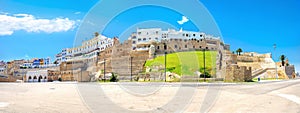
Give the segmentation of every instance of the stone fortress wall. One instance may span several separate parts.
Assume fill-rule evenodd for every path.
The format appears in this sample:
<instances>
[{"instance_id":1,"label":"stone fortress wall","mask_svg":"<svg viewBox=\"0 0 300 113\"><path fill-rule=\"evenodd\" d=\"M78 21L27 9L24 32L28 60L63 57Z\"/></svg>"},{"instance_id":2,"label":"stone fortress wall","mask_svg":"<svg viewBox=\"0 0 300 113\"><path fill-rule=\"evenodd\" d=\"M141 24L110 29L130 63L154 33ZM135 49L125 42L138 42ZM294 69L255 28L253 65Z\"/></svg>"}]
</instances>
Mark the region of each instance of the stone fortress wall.
<instances>
[{"instance_id":1,"label":"stone fortress wall","mask_svg":"<svg viewBox=\"0 0 300 113\"><path fill-rule=\"evenodd\" d=\"M223 78L227 81L248 81L257 76L273 75L274 69L271 67L276 65L275 64L271 57L271 54L260 54L252 52L243 54L240 56L230 53L230 46L224 43L220 38L207 35L203 33L183 31L177 31L173 30L163 31L160 29L138 29L137 33L133 33L129 38L122 43L116 37L110 41L114 43L112 45L104 49L92 49L92 51L86 53L88 54L96 51L98 53L89 57L80 57L85 55L80 53L77 57L60 64L60 73L54 73L52 78L60 78L64 81L90 81L97 76L104 79L104 73L106 74L105 79L109 79L110 75L109 73L115 73L119 75L119 78L129 80L131 75L135 76L145 72L144 64L148 59L152 59L158 56L175 52L192 51L200 51L204 50L209 51L216 51L218 52L216 64L216 78ZM285 67L281 73L279 68L279 75L286 77L293 74L293 67ZM96 39L95 44L99 40L95 38Z\"/></svg>"},{"instance_id":2,"label":"stone fortress wall","mask_svg":"<svg viewBox=\"0 0 300 113\"><path fill-rule=\"evenodd\" d=\"M213 39L201 40L192 39L194 40L173 40L162 42L153 42L138 44L136 49L132 51L132 47L131 44L132 40L128 39L130 40L127 40L123 43L119 43L115 44L112 48L105 50L101 52L98 58L99 59L98 64L98 69L103 70L104 70L104 60L103 60L105 57L105 69L106 73L110 73L113 72L118 74L121 78L128 79L131 74L131 72L132 71L133 76L135 76L144 71L145 71L144 66L146 60L154 58L159 55L164 55L165 51L168 53L187 51L194 51L198 50L207 49L207 51L217 51L220 45L214 45L216 46L209 45L207 48L205 40L206 41L210 41L216 44L220 44L220 42L221 41ZM151 56L150 47L151 46L153 46L155 52ZM164 48L164 44L165 42L167 46L166 51ZM132 70L131 70L131 66L132 66ZM227 48L229 47L228 45ZM144 49L139 49L142 48Z\"/></svg>"},{"instance_id":3,"label":"stone fortress wall","mask_svg":"<svg viewBox=\"0 0 300 113\"><path fill-rule=\"evenodd\" d=\"M252 80L252 74L251 76L252 70L251 72L251 67L241 66L240 68L239 66L235 64L236 65L231 65L226 68L226 72L225 81L228 82L246 82Z\"/></svg>"},{"instance_id":4,"label":"stone fortress wall","mask_svg":"<svg viewBox=\"0 0 300 113\"><path fill-rule=\"evenodd\" d=\"M261 54L253 52L247 52L240 55L241 56L236 55L236 63L239 67L240 66L252 67L252 78L259 78L257 77L264 79L270 78L289 79L293 78L295 71L295 69L293 65L289 66L284 66L282 67L278 65L276 65L272 58L272 55L269 53L265 54ZM277 71L278 76L276 76L276 69Z\"/></svg>"}]
</instances>

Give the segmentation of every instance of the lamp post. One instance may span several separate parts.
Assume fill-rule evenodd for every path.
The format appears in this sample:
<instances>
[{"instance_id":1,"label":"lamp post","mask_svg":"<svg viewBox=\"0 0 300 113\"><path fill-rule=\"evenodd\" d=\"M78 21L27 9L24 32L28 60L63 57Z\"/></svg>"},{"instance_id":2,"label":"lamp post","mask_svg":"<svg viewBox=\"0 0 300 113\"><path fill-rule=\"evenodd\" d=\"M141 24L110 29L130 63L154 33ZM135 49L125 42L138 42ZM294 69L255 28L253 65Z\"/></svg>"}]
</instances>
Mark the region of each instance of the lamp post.
<instances>
[{"instance_id":1,"label":"lamp post","mask_svg":"<svg viewBox=\"0 0 300 113\"><path fill-rule=\"evenodd\" d=\"M276 57L275 53L276 47L278 45L274 44L273 46L274 50L274 54L273 57L274 55L275 65L275 74L277 80L278 78L278 74L277 70Z\"/></svg>"},{"instance_id":2,"label":"lamp post","mask_svg":"<svg viewBox=\"0 0 300 113\"><path fill-rule=\"evenodd\" d=\"M105 69L106 67L105 68L106 59L104 59L104 83L106 79L105 75L106 71Z\"/></svg>"},{"instance_id":3,"label":"lamp post","mask_svg":"<svg viewBox=\"0 0 300 113\"><path fill-rule=\"evenodd\" d=\"M204 82L206 82L206 60L205 55L206 57L205 52L207 48L206 46L207 46L205 37L204 36L205 48L203 50L203 55L204 69Z\"/></svg>"},{"instance_id":4,"label":"lamp post","mask_svg":"<svg viewBox=\"0 0 300 113\"><path fill-rule=\"evenodd\" d=\"M206 80L206 57L205 59L206 54L205 56L206 46L203 50L203 56L204 70L204 83Z\"/></svg>"},{"instance_id":5,"label":"lamp post","mask_svg":"<svg viewBox=\"0 0 300 113\"><path fill-rule=\"evenodd\" d=\"M166 69L167 65L166 67L167 63L167 53L166 49L167 51L167 46L165 42L163 43L164 45L164 50L165 62L164 61L165 65L165 71L164 69L165 73L165 83L166 81L166 77L167 79L166 74Z\"/></svg>"},{"instance_id":6,"label":"lamp post","mask_svg":"<svg viewBox=\"0 0 300 113\"><path fill-rule=\"evenodd\" d=\"M131 68L131 76L130 81L132 81L132 61L133 57L130 57L131 63L130 62Z\"/></svg>"}]
</instances>

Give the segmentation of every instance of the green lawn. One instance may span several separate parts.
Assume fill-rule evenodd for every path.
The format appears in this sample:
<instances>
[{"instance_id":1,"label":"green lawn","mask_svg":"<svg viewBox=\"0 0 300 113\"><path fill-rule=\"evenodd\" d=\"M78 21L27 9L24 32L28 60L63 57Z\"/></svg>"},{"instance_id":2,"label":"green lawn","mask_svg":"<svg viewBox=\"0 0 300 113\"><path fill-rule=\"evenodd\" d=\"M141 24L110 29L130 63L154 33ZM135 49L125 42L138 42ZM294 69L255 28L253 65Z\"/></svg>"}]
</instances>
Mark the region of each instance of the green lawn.
<instances>
[{"instance_id":1,"label":"green lawn","mask_svg":"<svg viewBox=\"0 0 300 113\"><path fill-rule=\"evenodd\" d=\"M203 52L201 51L194 51L190 52L179 52L177 53L167 54L167 71L173 72L180 75L194 75L194 72L197 71L204 72L203 69L204 65L203 58ZM217 52L213 51L207 51L205 52L206 64L206 68L207 72L213 75L216 73L212 70L216 67L216 58ZM164 66L165 57L164 56L159 56L152 60L147 60L145 66L147 67L151 67L157 65Z\"/></svg>"}]
</instances>

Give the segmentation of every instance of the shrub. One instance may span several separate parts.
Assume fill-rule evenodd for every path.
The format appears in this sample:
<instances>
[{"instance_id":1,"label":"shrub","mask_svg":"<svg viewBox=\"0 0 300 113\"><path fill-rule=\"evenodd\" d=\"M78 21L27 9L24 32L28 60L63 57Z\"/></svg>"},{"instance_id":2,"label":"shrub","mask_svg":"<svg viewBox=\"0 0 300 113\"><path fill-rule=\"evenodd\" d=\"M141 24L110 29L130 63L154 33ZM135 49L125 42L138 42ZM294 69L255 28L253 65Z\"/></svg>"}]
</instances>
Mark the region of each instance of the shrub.
<instances>
[{"instance_id":1,"label":"shrub","mask_svg":"<svg viewBox=\"0 0 300 113\"><path fill-rule=\"evenodd\" d=\"M210 72L209 74L206 70L205 75L204 77L204 73L200 74L200 78L211 78Z\"/></svg>"},{"instance_id":2,"label":"shrub","mask_svg":"<svg viewBox=\"0 0 300 113\"><path fill-rule=\"evenodd\" d=\"M112 75L110 79L110 82L118 82L118 79L116 74L112 73Z\"/></svg>"}]
</instances>

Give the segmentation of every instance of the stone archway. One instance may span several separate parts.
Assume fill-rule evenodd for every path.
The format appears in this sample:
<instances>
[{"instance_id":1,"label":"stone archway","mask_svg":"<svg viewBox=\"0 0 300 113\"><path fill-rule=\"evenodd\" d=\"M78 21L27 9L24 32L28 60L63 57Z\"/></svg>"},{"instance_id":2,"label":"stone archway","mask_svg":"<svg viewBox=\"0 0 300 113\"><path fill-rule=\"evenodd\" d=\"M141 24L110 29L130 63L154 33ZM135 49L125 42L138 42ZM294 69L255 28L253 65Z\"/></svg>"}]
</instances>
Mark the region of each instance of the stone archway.
<instances>
[{"instance_id":1,"label":"stone archway","mask_svg":"<svg viewBox=\"0 0 300 113\"><path fill-rule=\"evenodd\" d=\"M38 82L42 82L40 81L44 78L40 75L38 79Z\"/></svg>"},{"instance_id":2,"label":"stone archway","mask_svg":"<svg viewBox=\"0 0 300 113\"><path fill-rule=\"evenodd\" d=\"M37 78L37 76L34 76L33 78L33 82L36 82Z\"/></svg>"},{"instance_id":3,"label":"stone archway","mask_svg":"<svg viewBox=\"0 0 300 113\"><path fill-rule=\"evenodd\" d=\"M33 77L29 76L27 81L30 82L31 82L32 78Z\"/></svg>"},{"instance_id":4,"label":"stone archway","mask_svg":"<svg viewBox=\"0 0 300 113\"><path fill-rule=\"evenodd\" d=\"M44 82L47 82L48 81L46 76L44 76Z\"/></svg>"}]
</instances>

